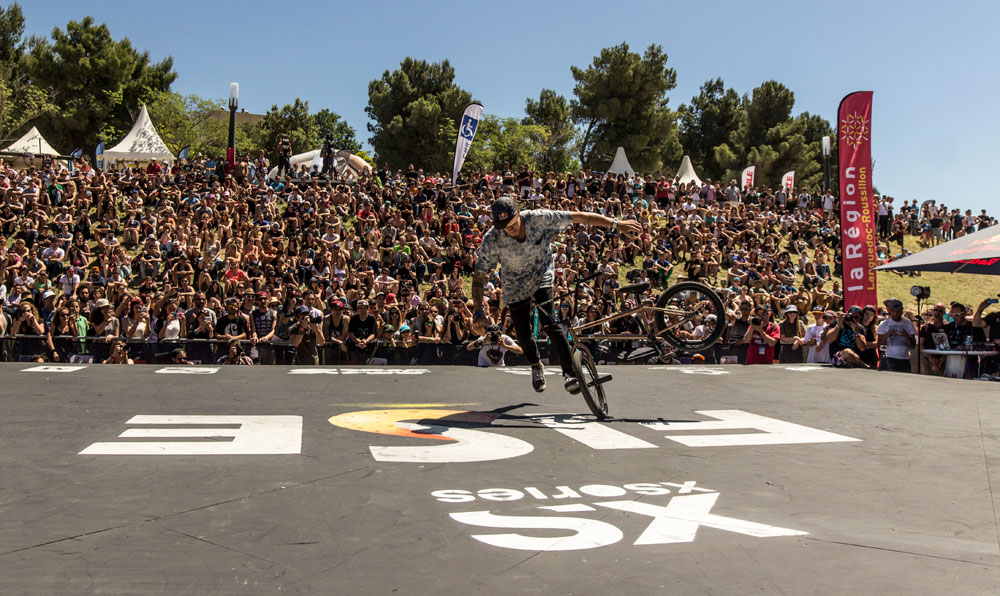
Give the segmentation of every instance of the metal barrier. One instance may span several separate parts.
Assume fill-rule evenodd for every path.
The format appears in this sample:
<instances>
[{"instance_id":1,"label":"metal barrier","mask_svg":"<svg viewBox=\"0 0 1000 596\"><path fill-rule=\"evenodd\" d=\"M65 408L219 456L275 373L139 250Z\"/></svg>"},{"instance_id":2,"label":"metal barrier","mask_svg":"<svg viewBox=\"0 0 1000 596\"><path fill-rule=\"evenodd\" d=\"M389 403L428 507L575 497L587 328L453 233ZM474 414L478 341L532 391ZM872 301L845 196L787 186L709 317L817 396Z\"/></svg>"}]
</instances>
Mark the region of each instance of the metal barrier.
<instances>
[{"instance_id":1,"label":"metal barrier","mask_svg":"<svg viewBox=\"0 0 1000 596\"><path fill-rule=\"evenodd\" d=\"M340 345L328 343L318 347L319 365L384 365L401 366L454 365L475 366L478 362L479 349L468 350L465 344L450 344L423 342L407 349L380 340L364 351L344 351ZM174 349L183 348L189 361L201 364L214 364L227 354L229 342L225 340L205 339L186 339L164 340L152 343L144 339L115 338L125 342L129 356L137 364L170 364ZM104 337L55 336L52 342L63 363L100 363L109 357L111 343ZM46 361L52 361L52 355L48 347L46 336L17 335L0 337L0 362L29 362L40 356ZM257 364L296 365L294 347L286 340L255 344L248 340L242 340L243 351ZM603 364L656 364L655 360L644 357L636 358L637 350L627 342L600 341L587 343L596 360ZM705 364L715 364L731 353L730 346L717 345L701 353L706 357ZM559 364L555 352L544 339L538 342L538 350L543 362ZM524 356L507 351L504 363L509 366L528 366ZM690 363L690 354L677 353L677 359L683 363Z\"/></svg>"},{"instance_id":2,"label":"metal barrier","mask_svg":"<svg viewBox=\"0 0 1000 596\"><path fill-rule=\"evenodd\" d=\"M363 351L343 351L339 345L329 343L318 347L319 365L360 365L371 364L394 365L421 365L444 364L476 366L479 350L467 350L465 344L447 344L422 342L411 348L398 347L381 341ZM216 363L227 354L229 342L224 340L190 339L163 340L153 343L143 339L115 338L125 342L129 356L137 364L170 364L174 349L183 348L189 361L201 364ZM60 361L72 363L100 363L109 357L111 343L104 337L54 336L53 341L55 350L60 356ZM28 362L40 357L47 361L53 361L46 336L28 335L0 337L0 362ZM247 339L241 342L245 353L252 358L255 364L269 364L288 365L295 364L295 348L286 340L255 344ZM523 356L508 352L504 362L510 366L528 365ZM547 345L541 344L538 349L543 359L548 357Z\"/></svg>"}]
</instances>

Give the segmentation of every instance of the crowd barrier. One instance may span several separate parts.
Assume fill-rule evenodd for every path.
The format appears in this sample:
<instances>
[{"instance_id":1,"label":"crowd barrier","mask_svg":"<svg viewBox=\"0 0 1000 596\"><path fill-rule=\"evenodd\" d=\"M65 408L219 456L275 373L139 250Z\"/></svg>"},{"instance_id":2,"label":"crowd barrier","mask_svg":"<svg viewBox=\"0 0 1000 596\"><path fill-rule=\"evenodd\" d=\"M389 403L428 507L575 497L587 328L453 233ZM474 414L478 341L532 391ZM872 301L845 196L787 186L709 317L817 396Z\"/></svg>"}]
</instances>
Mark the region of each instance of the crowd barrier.
<instances>
[{"instance_id":1,"label":"crowd barrier","mask_svg":"<svg viewBox=\"0 0 1000 596\"><path fill-rule=\"evenodd\" d=\"M478 363L479 349L468 350L465 344L450 344L423 342L408 348L397 347L385 342L380 342L366 350L345 352L337 345L329 344L319 347L319 365L381 365L404 366L451 365L474 366ZM169 364L176 348L184 349L189 361L200 364L216 363L228 352L228 342L223 340L189 339L167 340L151 343L143 339L124 339L129 356L137 364ZM111 345L104 337L85 337L57 336L52 339L56 352L60 353L60 361L72 363L99 363L108 358ZM45 336L25 335L0 337L0 362L30 362L41 356L47 361L52 361ZM241 342L243 350L257 364L295 365L295 348L286 340L265 343ZM658 363L631 347L621 343L603 341L598 344L590 343L588 347L599 363L618 364L626 363L643 364ZM717 363L730 353L729 346L720 346L705 352L707 364ZM544 362L558 364L558 359L546 340L541 340L537 348ZM509 366L524 366L528 364L522 355L507 352L504 363ZM690 363L690 355L676 354L677 360L683 363Z\"/></svg>"}]
</instances>

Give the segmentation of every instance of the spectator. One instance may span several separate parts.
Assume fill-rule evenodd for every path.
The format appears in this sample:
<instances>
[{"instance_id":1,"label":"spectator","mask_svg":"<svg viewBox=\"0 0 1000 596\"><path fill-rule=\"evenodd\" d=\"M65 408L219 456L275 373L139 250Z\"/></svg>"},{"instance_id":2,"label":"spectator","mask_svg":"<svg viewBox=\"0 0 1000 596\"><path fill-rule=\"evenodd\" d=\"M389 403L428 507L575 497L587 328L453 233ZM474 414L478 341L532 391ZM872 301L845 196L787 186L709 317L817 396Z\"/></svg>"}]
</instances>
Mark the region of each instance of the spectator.
<instances>
[{"instance_id":1,"label":"spectator","mask_svg":"<svg viewBox=\"0 0 1000 596\"><path fill-rule=\"evenodd\" d=\"M846 312L837 313L835 321L828 326L824 336L824 341L830 345L831 360L836 367L850 367L869 368L868 364L861 359L860 354L870 347L865 337L865 330L861 325L862 309L854 305Z\"/></svg>"},{"instance_id":2,"label":"spectator","mask_svg":"<svg viewBox=\"0 0 1000 596\"><path fill-rule=\"evenodd\" d=\"M779 358L780 363L803 363L803 347L806 342L805 338L806 330L804 323L800 320L798 307L790 305L783 310L784 319L779 327L781 344Z\"/></svg>"},{"instance_id":3,"label":"spectator","mask_svg":"<svg viewBox=\"0 0 1000 596\"><path fill-rule=\"evenodd\" d=\"M775 347L780 337L779 327L770 321L770 307L766 305L759 305L754 310L754 316L751 320L748 329L743 338L748 347L746 364L773 364L774 360Z\"/></svg>"},{"instance_id":4,"label":"spectator","mask_svg":"<svg viewBox=\"0 0 1000 596\"><path fill-rule=\"evenodd\" d=\"M485 333L473 341L467 343L466 349L470 351L479 350L477 366L484 367L496 366L501 367L505 366L505 356L508 351L518 354L523 354L523 350L511 337L503 333L499 326L491 325Z\"/></svg>"},{"instance_id":5,"label":"spectator","mask_svg":"<svg viewBox=\"0 0 1000 596\"><path fill-rule=\"evenodd\" d=\"M134 361L129 356L124 341L119 339L111 340L109 356L102 362L105 364L118 364L133 365Z\"/></svg>"},{"instance_id":6,"label":"spectator","mask_svg":"<svg viewBox=\"0 0 1000 596\"><path fill-rule=\"evenodd\" d=\"M324 343L324 336L322 330L322 320L312 319L309 306L301 305L295 308L295 323L289 328L290 342L295 351L292 364L301 365L315 365L319 362L318 346Z\"/></svg>"},{"instance_id":7,"label":"spectator","mask_svg":"<svg viewBox=\"0 0 1000 596\"><path fill-rule=\"evenodd\" d=\"M837 315L832 311L825 311L818 306L811 311L814 316L815 322L807 328L805 337L806 345L809 349L807 357L807 362L812 363L830 363L829 346L829 342L824 337L827 326Z\"/></svg>"},{"instance_id":8,"label":"spectator","mask_svg":"<svg viewBox=\"0 0 1000 596\"><path fill-rule=\"evenodd\" d=\"M223 365L252 365L253 361L244 351L241 343L237 340L230 340L227 345L227 351L216 363Z\"/></svg>"},{"instance_id":9,"label":"spectator","mask_svg":"<svg viewBox=\"0 0 1000 596\"><path fill-rule=\"evenodd\" d=\"M882 360L882 369L894 372L911 372L910 357L910 349L915 347L916 330L912 322L908 319L903 318L903 303L897 299L890 299L885 301L885 305L888 311L889 317L880 323L877 331L878 335L877 346L885 348L885 356Z\"/></svg>"}]
</instances>

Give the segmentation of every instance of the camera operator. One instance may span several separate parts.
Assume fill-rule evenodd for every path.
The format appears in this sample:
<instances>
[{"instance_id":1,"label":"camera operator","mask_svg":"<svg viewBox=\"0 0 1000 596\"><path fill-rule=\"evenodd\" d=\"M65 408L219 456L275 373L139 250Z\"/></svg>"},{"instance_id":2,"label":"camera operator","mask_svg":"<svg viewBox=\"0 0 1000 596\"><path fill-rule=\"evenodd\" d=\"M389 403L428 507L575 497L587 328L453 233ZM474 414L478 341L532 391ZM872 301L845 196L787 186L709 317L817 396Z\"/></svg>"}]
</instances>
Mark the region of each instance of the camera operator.
<instances>
[{"instance_id":1,"label":"camera operator","mask_svg":"<svg viewBox=\"0 0 1000 596\"><path fill-rule=\"evenodd\" d=\"M253 364L252 360L246 354L239 340L231 340L228 344L226 354L219 358L217 363L223 365L246 365L248 366Z\"/></svg>"},{"instance_id":2,"label":"camera operator","mask_svg":"<svg viewBox=\"0 0 1000 596\"><path fill-rule=\"evenodd\" d=\"M766 305L760 305L754 308L754 316L750 321L750 325L743 338L748 345L746 364L773 364L774 360L775 346L778 342L780 337L779 327L770 320L771 309Z\"/></svg>"},{"instance_id":3,"label":"camera operator","mask_svg":"<svg viewBox=\"0 0 1000 596\"><path fill-rule=\"evenodd\" d=\"M492 324L481 337L467 343L467 351L479 349L477 366L482 367L496 366L501 367L505 366L504 358L506 353L510 351L516 354L523 354L522 348L509 336L502 333L500 327Z\"/></svg>"},{"instance_id":4,"label":"camera operator","mask_svg":"<svg viewBox=\"0 0 1000 596\"><path fill-rule=\"evenodd\" d=\"M298 365L318 365L318 346L323 344L325 340L322 330L322 317L313 317L308 306L302 305L295 308L296 322L289 328L290 342L295 349L293 364Z\"/></svg>"},{"instance_id":5,"label":"camera operator","mask_svg":"<svg viewBox=\"0 0 1000 596\"><path fill-rule=\"evenodd\" d=\"M850 367L871 368L860 358L860 353L870 347L865 335L865 331L861 325L862 309L856 306L852 306L847 313L838 313L836 321L828 326L823 338L824 342L830 344L831 360L836 367Z\"/></svg>"}]
</instances>

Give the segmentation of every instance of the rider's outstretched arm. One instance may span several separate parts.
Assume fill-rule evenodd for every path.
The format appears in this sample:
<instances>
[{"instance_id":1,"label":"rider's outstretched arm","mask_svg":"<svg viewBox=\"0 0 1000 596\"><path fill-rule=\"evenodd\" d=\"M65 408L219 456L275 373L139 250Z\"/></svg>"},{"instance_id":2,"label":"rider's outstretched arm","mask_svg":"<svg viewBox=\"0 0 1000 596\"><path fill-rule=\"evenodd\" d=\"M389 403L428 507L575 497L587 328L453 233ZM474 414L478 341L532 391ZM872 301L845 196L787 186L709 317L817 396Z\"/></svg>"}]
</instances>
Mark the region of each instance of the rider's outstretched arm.
<instances>
[{"instance_id":1,"label":"rider's outstretched arm","mask_svg":"<svg viewBox=\"0 0 1000 596\"><path fill-rule=\"evenodd\" d=\"M484 286L486 279L486 274L477 270L473 275L472 288L473 310L473 314L484 312L483 304Z\"/></svg>"}]
</instances>

